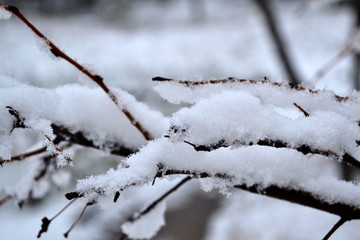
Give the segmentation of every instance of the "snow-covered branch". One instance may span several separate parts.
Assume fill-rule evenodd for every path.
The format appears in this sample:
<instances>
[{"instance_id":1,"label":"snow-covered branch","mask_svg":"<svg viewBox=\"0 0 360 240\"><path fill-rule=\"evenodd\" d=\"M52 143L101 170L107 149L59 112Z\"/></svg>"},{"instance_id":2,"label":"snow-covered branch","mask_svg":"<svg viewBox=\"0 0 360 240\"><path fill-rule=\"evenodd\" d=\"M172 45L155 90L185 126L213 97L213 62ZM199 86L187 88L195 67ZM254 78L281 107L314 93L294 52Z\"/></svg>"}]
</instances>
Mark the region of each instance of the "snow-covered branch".
<instances>
[{"instance_id":1,"label":"snow-covered branch","mask_svg":"<svg viewBox=\"0 0 360 240\"><path fill-rule=\"evenodd\" d=\"M23 202L32 194L41 198L49 188L49 184L45 183L49 176L70 163L70 158L66 157L70 148L77 145L99 149L105 153L123 156L118 166L98 175L90 175L77 181L75 189L65 195L71 202L52 218L43 218L43 224L38 236L47 231L49 224L77 199L82 199L84 207L70 229L65 233L66 237L80 219L88 206L99 203L108 197L121 203L124 193L148 185L157 185L156 179L180 180L136 214L127 214L121 227L122 232L132 238L152 238L164 223L165 199L187 182L199 182L201 189L207 192L215 189L229 197L234 188L299 204L340 216L341 220L328 232L327 238L346 221L360 218L360 189L357 183L342 180L336 170L339 164L350 164L360 169L360 94L355 91L346 96L340 96L331 91L313 89L307 86L273 81L232 78L198 81L178 80L160 77L153 77L156 92L165 100L174 104L188 103L169 117L137 101L132 95L118 88L109 88L104 82L102 77L92 72L64 53L23 16L16 7L0 4L0 17L5 18L15 15L43 40L52 56L66 60L97 84L98 88L69 84L52 88L34 87L0 77L0 163L4 165L0 170L0 190L4 193L0 204L14 198ZM29 147L21 154L13 155L14 141L19 128L24 136L36 133L43 141ZM70 178L69 173L52 180L59 185ZM139 230L154 220L156 226L143 232ZM64 156L56 161L54 156Z\"/></svg>"}]
</instances>

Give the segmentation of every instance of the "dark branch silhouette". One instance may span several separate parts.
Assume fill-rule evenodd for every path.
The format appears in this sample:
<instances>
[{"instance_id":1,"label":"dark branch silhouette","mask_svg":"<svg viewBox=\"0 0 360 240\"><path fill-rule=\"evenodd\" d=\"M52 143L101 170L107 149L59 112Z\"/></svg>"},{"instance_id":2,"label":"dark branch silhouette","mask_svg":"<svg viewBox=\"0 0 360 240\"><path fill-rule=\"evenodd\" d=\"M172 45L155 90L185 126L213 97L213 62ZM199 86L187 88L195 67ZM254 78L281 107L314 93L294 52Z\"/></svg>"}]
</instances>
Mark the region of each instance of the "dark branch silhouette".
<instances>
[{"instance_id":1,"label":"dark branch silhouette","mask_svg":"<svg viewBox=\"0 0 360 240\"><path fill-rule=\"evenodd\" d=\"M302 82L297 73L296 75L295 69L290 59L288 51L286 50L285 43L277 26L277 23L275 17L276 15L272 6L273 1L269 0L255 0L265 18L265 22L274 43L277 49L280 58L288 76L290 82L294 84L298 84Z\"/></svg>"}]
</instances>

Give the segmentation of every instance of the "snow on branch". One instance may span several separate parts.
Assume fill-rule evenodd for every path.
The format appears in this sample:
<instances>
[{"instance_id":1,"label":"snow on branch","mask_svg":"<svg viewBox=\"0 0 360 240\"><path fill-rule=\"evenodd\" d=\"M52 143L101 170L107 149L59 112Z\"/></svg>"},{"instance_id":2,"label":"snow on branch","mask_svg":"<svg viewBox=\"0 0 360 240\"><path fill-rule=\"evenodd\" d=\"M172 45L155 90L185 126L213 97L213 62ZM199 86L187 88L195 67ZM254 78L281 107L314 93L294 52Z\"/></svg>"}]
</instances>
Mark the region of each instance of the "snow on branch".
<instances>
[{"instance_id":1,"label":"snow on branch","mask_svg":"<svg viewBox=\"0 0 360 240\"><path fill-rule=\"evenodd\" d=\"M76 84L64 86L52 89L42 89L21 84L9 87L4 85L0 90L1 95L5 100L0 106L1 116L0 120L1 126L1 136L4 140L0 145L0 157L4 160L11 160L11 145L10 134L14 127L21 127L21 121L10 114L6 112L6 106L12 106L22 117L26 119L25 123L30 124L32 128L37 130L52 138L55 136L62 138L60 140L75 143L85 146L100 148L111 153L126 156L136 151L145 141L140 133L135 129L129 128L129 124L127 120L106 97L102 94L100 89L96 89L90 88ZM162 135L168 127L168 120L159 112L151 110L144 104L137 102L134 97L125 92L114 88L114 92L122 98L126 106L131 106L134 116L143 120L143 124L148 128L152 136L158 137ZM89 108L88 105L99 106L95 108Z\"/></svg>"},{"instance_id":2,"label":"snow on branch","mask_svg":"<svg viewBox=\"0 0 360 240\"><path fill-rule=\"evenodd\" d=\"M153 182L155 178L182 175L199 178L203 189L207 191L217 188L224 193L234 187L308 206L341 216L349 220L360 218L360 206L357 200L360 196L358 184L339 180L333 169L332 160L342 161L359 166L359 140L360 132L359 125L358 94L354 92L351 96L342 98L329 91L315 91L304 87L263 81L233 79L196 82L185 81L179 82L170 79L154 78L160 81L156 88L159 93L174 102L192 102L193 106L181 109L170 118L170 128L164 137L149 143L127 159L127 169L119 165L117 170L111 169L105 174L91 177L78 181L76 192L68 195L69 198L85 197L92 201L102 195L114 196L132 186L141 186Z\"/></svg>"}]
</instances>

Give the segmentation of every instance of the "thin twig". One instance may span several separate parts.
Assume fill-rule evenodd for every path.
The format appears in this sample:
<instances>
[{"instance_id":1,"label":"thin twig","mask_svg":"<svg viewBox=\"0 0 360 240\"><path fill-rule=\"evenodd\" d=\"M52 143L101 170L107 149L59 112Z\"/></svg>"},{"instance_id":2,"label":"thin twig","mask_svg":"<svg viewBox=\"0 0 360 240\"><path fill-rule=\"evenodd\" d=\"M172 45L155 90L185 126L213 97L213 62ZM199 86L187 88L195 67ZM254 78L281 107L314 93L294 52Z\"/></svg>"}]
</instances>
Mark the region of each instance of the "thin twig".
<instances>
[{"instance_id":1,"label":"thin twig","mask_svg":"<svg viewBox=\"0 0 360 240\"><path fill-rule=\"evenodd\" d=\"M132 222L135 221L148 213L153 209L168 196L182 186L187 182L191 180L193 178L190 176L188 176L186 177L172 188L165 193L160 197L152 203L146 208L142 211L135 217L129 218L131 219L127 220Z\"/></svg>"},{"instance_id":2,"label":"thin twig","mask_svg":"<svg viewBox=\"0 0 360 240\"><path fill-rule=\"evenodd\" d=\"M8 195L4 196L4 197L0 199L0 206L1 206L13 198L11 195Z\"/></svg>"},{"instance_id":3,"label":"thin twig","mask_svg":"<svg viewBox=\"0 0 360 240\"><path fill-rule=\"evenodd\" d=\"M67 238L69 234L76 225L80 220L88 206L93 205L91 204L95 204L92 202L90 202L86 204L85 205L80 214L78 217L71 226L68 231L63 234L65 238Z\"/></svg>"},{"instance_id":4,"label":"thin twig","mask_svg":"<svg viewBox=\"0 0 360 240\"><path fill-rule=\"evenodd\" d=\"M46 152L46 147L42 147L42 148L37 149L29 152L18 155L12 156L10 161L20 161L26 158L36 155Z\"/></svg>"},{"instance_id":5,"label":"thin twig","mask_svg":"<svg viewBox=\"0 0 360 240\"><path fill-rule=\"evenodd\" d=\"M64 211L73 203L74 203L76 199L74 199L71 201L63 208L49 220L47 217L45 217L42 219L42 223L41 228L37 236L37 238L40 238L42 234L43 233L47 232L49 226L52 221L56 218Z\"/></svg>"},{"instance_id":6,"label":"thin twig","mask_svg":"<svg viewBox=\"0 0 360 240\"><path fill-rule=\"evenodd\" d=\"M307 82L311 83L313 86L317 84L321 78L322 78L336 66L346 57L350 55L354 50L347 46L342 50L335 56L322 66Z\"/></svg>"},{"instance_id":7,"label":"thin twig","mask_svg":"<svg viewBox=\"0 0 360 240\"><path fill-rule=\"evenodd\" d=\"M114 92L110 90L104 82L102 77L98 75L93 73L85 67L77 62L66 54L61 50L49 39L42 33L32 24L29 21L19 10L17 7L11 6L7 6L0 3L0 7L2 7L8 11L15 15L33 31L38 37L42 38L49 47L51 52L55 57L59 57L65 60L75 67L87 76L98 85L101 87L101 88L110 98L116 105L125 115L129 120L142 134L148 141L154 138L151 135L135 118L123 104L122 105Z\"/></svg>"},{"instance_id":8,"label":"thin twig","mask_svg":"<svg viewBox=\"0 0 360 240\"><path fill-rule=\"evenodd\" d=\"M296 103L294 102L293 104L301 111L302 111L305 116L305 117L309 117L310 116L308 112L306 111L300 106Z\"/></svg>"},{"instance_id":9,"label":"thin twig","mask_svg":"<svg viewBox=\"0 0 360 240\"><path fill-rule=\"evenodd\" d=\"M165 193L156 200L153 202L151 204L138 214L137 215L130 218L126 221L133 222L139 219L143 216L150 212L153 209L161 202L172 193L175 192L175 191L193 178L192 176L187 176L181 181ZM126 234L124 232L119 239L124 239L126 238Z\"/></svg>"},{"instance_id":10,"label":"thin twig","mask_svg":"<svg viewBox=\"0 0 360 240\"><path fill-rule=\"evenodd\" d=\"M183 85L187 87L191 87L214 84L228 84L232 83L251 84L267 84L276 87L287 87L287 88L299 91L305 91L314 94L319 94L321 91L305 87L301 85L297 85L290 83L276 82L265 79L261 80L244 79L231 77L225 79L215 80L190 81L188 80L175 80L175 79L160 77L159 76L152 78L153 81L164 82L172 82L177 83ZM334 94L335 99L338 101L345 101L349 100L349 97L342 97L338 95Z\"/></svg>"},{"instance_id":11,"label":"thin twig","mask_svg":"<svg viewBox=\"0 0 360 240\"><path fill-rule=\"evenodd\" d=\"M323 239L324 240L328 240L335 231L340 227L347 221L348 221L350 220L344 217L341 217L340 219L332 228L325 236Z\"/></svg>"}]
</instances>

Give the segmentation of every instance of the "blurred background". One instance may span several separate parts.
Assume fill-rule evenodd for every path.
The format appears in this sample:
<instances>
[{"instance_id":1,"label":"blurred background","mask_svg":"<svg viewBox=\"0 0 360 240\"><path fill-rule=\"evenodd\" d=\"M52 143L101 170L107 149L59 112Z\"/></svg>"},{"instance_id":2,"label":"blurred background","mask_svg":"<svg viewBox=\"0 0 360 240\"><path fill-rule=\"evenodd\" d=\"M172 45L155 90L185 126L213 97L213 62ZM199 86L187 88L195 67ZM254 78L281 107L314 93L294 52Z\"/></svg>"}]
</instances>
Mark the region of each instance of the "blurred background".
<instances>
[{"instance_id":1,"label":"blurred background","mask_svg":"<svg viewBox=\"0 0 360 240\"><path fill-rule=\"evenodd\" d=\"M355 42L360 21L359 1L316 0L312 1L287 0L103 0L8 0L1 3L17 6L25 16L62 50L103 77L106 84L111 87L120 87L131 93L139 100L169 116L179 108L162 100L152 88L152 77L159 76L185 80L220 79L230 77L300 82L317 89L330 89L341 95L346 95L358 87L359 63L356 46L343 55L339 53ZM217 193L204 193L196 183L178 191L168 200L167 225L155 239L321 239L336 221L337 217L311 209L234 190L230 198ZM43 88L53 88L66 84L80 82L92 86L91 82L64 60L53 60L41 46L36 36L16 18L12 17L9 21L0 21L0 75ZM35 239L42 216L54 214L66 204L63 194L74 189L74 185L60 191L52 189L45 200L30 201L22 210L10 202L0 208L0 239ZM84 216L79 225L70 235L70 239L118 239L121 221L121 211L101 211L97 208L92 208ZM120 160L94 150L82 149L77 154L77 163L72 170L74 180L95 173L100 173L111 167L115 167ZM62 234L71 223L80 210L80 205L49 228L49 233L44 234L43 239L63 239ZM359 223L355 221L344 226L334 235L333 239L360 239ZM141 191L134 194L140 199L154 199L175 183L164 180L156 191ZM350 170L339 170L339 176L349 179L355 179ZM130 206L135 211L143 206L140 201ZM324 74L319 76L319 70L324 70Z\"/></svg>"}]
</instances>

